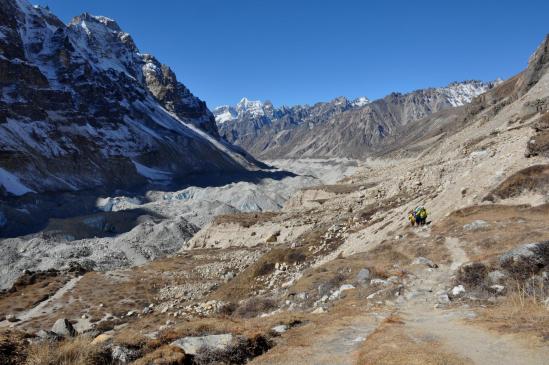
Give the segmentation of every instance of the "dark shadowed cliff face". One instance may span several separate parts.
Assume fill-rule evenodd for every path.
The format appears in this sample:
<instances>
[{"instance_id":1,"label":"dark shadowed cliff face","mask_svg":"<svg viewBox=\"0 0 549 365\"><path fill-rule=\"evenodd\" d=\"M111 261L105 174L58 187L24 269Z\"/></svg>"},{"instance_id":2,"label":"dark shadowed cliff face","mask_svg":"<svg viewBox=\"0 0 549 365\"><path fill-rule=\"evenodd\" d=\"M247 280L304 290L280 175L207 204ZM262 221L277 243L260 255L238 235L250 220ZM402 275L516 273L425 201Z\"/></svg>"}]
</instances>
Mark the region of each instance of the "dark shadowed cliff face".
<instances>
[{"instance_id":1,"label":"dark shadowed cliff face","mask_svg":"<svg viewBox=\"0 0 549 365\"><path fill-rule=\"evenodd\" d=\"M350 101L342 96L326 103L318 103L312 106L300 106L275 108L269 103L251 102L244 98L236 107L222 106L214 110L221 135L232 143L238 144L257 157L268 158L276 158L309 156L320 157L345 157L364 158L379 147L384 145L400 128L413 121L418 120L436 112L468 103L476 96L491 88L493 84L476 81L458 82L443 88L433 88L415 91L407 94L393 93L381 99L370 102L365 97Z\"/></svg>"},{"instance_id":2,"label":"dark shadowed cliff face","mask_svg":"<svg viewBox=\"0 0 549 365\"><path fill-rule=\"evenodd\" d=\"M66 25L46 9L32 6L25 0L1 0L0 5L0 179L3 193L18 195L31 191L77 190L105 186L125 188L146 183L166 184L175 179L184 179L187 174L254 169L256 165L245 153L220 140L213 115L202 101L194 96L176 77L169 67L160 64L153 56L140 53L130 35L122 31L115 21L108 18L82 14Z\"/></svg>"}]
</instances>

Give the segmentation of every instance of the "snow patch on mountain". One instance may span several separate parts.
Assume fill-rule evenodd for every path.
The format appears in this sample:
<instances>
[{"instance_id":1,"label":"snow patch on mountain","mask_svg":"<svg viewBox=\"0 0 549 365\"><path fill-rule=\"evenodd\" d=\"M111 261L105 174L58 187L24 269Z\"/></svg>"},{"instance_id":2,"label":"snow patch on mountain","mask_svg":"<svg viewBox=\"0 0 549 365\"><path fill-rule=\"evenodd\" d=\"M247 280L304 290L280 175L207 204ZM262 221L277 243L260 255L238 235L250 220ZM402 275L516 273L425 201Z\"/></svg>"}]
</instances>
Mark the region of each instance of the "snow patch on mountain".
<instances>
[{"instance_id":1,"label":"snow patch on mountain","mask_svg":"<svg viewBox=\"0 0 549 365\"><path fill-rule=\"evenodd\" d=\"M437 88L437 90L446 96L449 103L454 107L462 106L471 102L473 98L485 92L492 87L491 83L487 83L473 80L474 81L455 82L448 85L447 87Z\"/></svg>"},{"instance_id":2,"label":"snow patch on mountain","mask_svg":"<svg viewBox=\"0 0 549 365\"><path fill-rule=\"evenodd\" d=\"M223 105L225 106L220 106L214 109L213 113L214 113L216 120L216 122L220 123L224 123L235 119L238 118L238 113L234 107L227 105Z\"/></svg>"},{"instance_id":3,"label":"snow patch on mountain","mask_svg":"<svg viewBox=\"0 0 549 365\"><path fill-rule=\"evenodd\" d=\"M23 184L22 184L17 176L0 167L0 185L9 193L19 196L23 195L30 192L35 192Z\"/></svg>"},{"instance_id":4,"label":"snow patch on mountain","mask_svg":"<svg viewBox=\"0 0 549 365\"><path fill-rule=\"evenodd\" d=\"M169 183L172 177L172 173L149 167L132 160L133 163L136 168L137 172L141 175L154 182L161 183Z\"/></svg>"}]
</instances>

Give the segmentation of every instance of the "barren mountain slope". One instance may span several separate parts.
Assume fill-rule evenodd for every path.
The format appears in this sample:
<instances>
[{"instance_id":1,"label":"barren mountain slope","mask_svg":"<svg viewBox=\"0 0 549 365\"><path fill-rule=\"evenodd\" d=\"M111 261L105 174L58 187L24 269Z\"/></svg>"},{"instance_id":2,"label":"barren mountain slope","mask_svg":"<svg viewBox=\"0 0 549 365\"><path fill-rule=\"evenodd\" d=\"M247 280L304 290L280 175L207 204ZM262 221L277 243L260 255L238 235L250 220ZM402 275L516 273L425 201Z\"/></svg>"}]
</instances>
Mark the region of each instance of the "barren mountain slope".
<instances>
[{"instance_id":1,"label":"barren mountain slope","mask_svg":"<svg viewBox=\"0 0 549 365\"><path fill-rule=\"evenodd\" d=\"M147 182L164 185L193 173L223 171L241 171L257 168L257 164L238 148L219 140L213 116L204 103L177 81L173 72L150 55L140 53L130 35L122 31L115 21L105 17L82 14L66 25L45 8L31 5L25 0L5 0L0 3L0 83L2 90L0 97L0 192L2 196L49 191L72 191L100 187L125 188L143 185Z\"/></svg>"}]
</instances>

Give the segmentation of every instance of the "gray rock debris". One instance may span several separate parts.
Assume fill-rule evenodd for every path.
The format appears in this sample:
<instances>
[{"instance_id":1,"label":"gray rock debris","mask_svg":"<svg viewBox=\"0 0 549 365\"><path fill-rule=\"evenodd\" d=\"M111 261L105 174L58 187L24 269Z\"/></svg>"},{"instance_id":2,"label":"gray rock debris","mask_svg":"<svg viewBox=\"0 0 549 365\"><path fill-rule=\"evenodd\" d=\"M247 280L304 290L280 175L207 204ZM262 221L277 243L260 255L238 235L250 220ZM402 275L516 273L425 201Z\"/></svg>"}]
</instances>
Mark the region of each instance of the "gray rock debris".
<instances>
[{"instance_id":1,"label":"gray rock debris","mask_svg":"<svg viewBox=\"0 0 549 365\"><path fill-rule=\"evenodd\" d=\"M424 265L430 268L436 268L439 266L431 261L431 260L424 257L417 257L412 263L412 264L417 265Z\"/></svg>"},{"instance_id":2,"label":"gray rock debris","mask_svg":"<svg viewBox=\"0 0 549 365\"><path fill-rule=\"evenodd\" d=\"M169 345L174 346L181 348L186 354L192 355L196 355L201 349L220 350L224 350L228 349L233 342L234 336L231 334L220 334L218 335L211 335L196 337L188 337L182 338L174 341Z\"/></svg>"},{"instance_id":3,"label":"gray rock debris","mask_svg":"<svg viewBox=\"0 0 549 365\"><path fill-rule=\"evenodd\" d=\"M114 363L125 364L129 363L136 359L140 356L140 352L136 350L131 349L121 346L114 346L111 353Z\"/></svg>"},{"instance_id":4,"label":"gray rock debris","mask_svg":"<svg viewBox=\"0 0 549 365\"><path fill-rule=\"evenodd\" d=\"M496 270L489 272L487 275L487 277L490 283L494 285L499 284L504 280L506 276L503 272L498 270Z\"/></svg>"},{"instance_id":5,"label":"gray rock debris","mask_svg":"<svg viewBox=\"0 0 549 365\"><path fill-rule=\"evenodd\" d=\"M36 335L40 340L49 341L57 341L62 339L62 336L52 331L49 331L41 329L36 334Z\"/></svg>"},{"instance_id":6,"label":"gray rock debris","mask_svg":"<svg viewBox=\"0 0 549 365\"><path fill-rule=\"evenodd\" d=\"M471 231L473 231L485 229L489 227L490 225L489 223L483 220L476 220L472 222L463 226L464 230Z\"/></svg>"}]
</instances>

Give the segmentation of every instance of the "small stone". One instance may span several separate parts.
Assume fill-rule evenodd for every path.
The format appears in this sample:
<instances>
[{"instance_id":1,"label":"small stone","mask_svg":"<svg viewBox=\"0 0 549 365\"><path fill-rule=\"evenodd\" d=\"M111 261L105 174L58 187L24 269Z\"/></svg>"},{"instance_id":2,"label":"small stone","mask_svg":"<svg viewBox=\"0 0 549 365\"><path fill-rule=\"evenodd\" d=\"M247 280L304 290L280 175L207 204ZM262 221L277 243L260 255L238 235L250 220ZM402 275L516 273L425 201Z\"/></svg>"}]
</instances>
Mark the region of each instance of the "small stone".
<instances>
[{"instance_id":1,"label":"small stone","mask_svg":"<svg viewBox=\"0 0 549 365\"><path fill-rule=\"evenodd\" d=\"M424 257L417 257L412 263L412 264L417 265L424 265L430 268L436 268L439 266L435 264L431 260Z\"/></svg>"},{"instance_id":2,"label":"small stone","mask_svg":"<svg viewBox=\"0 0 549 365\"><path fill-rule=\"evenodd\" d=\"M439 304L444 305L448 304L450 303L450 299L448 295L444 292L437 295L437 300Z\"/></svg>"},{"instance_id":3,"label":"small stone","mask_svg":"<svg viewBox=\"0 0 549 365\"><path fill-rule=\"evenodd\" d=\"M132 310L128 312L127 312L126 316L129 317L130 317L136 314L136 312Z\"/></svg>"},{"instance_id":4,"label":"small stone","mask_svg":"<svg viewBox=\"0 0 549 365\"><path fill-rule=\"evenodd\" d=\"M348 290L355 289L355 287L353 285L349 284L344 284L340 286L339 291L342 292Z\"/></svg>"},{"instance_id":5,"label":"small stone","mask_svg":"<svg viewBox=\"0 0 549 365\"><path fill-rule=\"evenodd\" d=\"M275 333L281 334L285 332L289 329L289 326L285 324L280 324L282 325L278 325L272 328L271 331Z\"/></svg>"},{"instance_id":6,"label":"small stone","mask_svg":"<svg viewBox=\"0 0 549 365\"><path fill-rule=\"evenodd\" d=\"M385 286L389 284L390 283L386 280L381 279L377 278L373 279L370 282L371 285L381 285Z\"/></svg>"},{"instance_id":7,"label":"small stone","mask_svg":"<svg viewBox=\"0 0 549 365\"><path fill-rule=\"evenodd\" d=\"M7 314L9 315L6 315L5 319L9 322L17 322L18 320L15 315L11 314Z\"/></svg>"},{"instance_id":8,"label":"small stone","mask_svg":"<svg viewBox=\"0 0 549 365\"><path fill-rule=\"evenodd\" d=\"M459 286L455 286L451 291L451 293L453 297L457 297L464 293L465 291L465 289L463 285L457 285Z\"/></svg>"},{"instance_id":9,"label":"small stone","mask_svg":"<svg viewBox=\"0 0 549 365\"><path fill-rule=\"evenodd\" d=\"M490 288L497 294L501 294L505 291L505 287L502 285L496 285L498 284L490 286Z\"/></svg>"},{"instance_id":10,"label":"small stone","mask_svg":"<svg viewBox=\"0 0 549 365\"><path fill-rule=\"evenodd\" d=\"M316 309L311 312L311 313L316 314L321 314L326 312L326 310L322 307L320 307Z\"/></svg>"}]
</instances>

